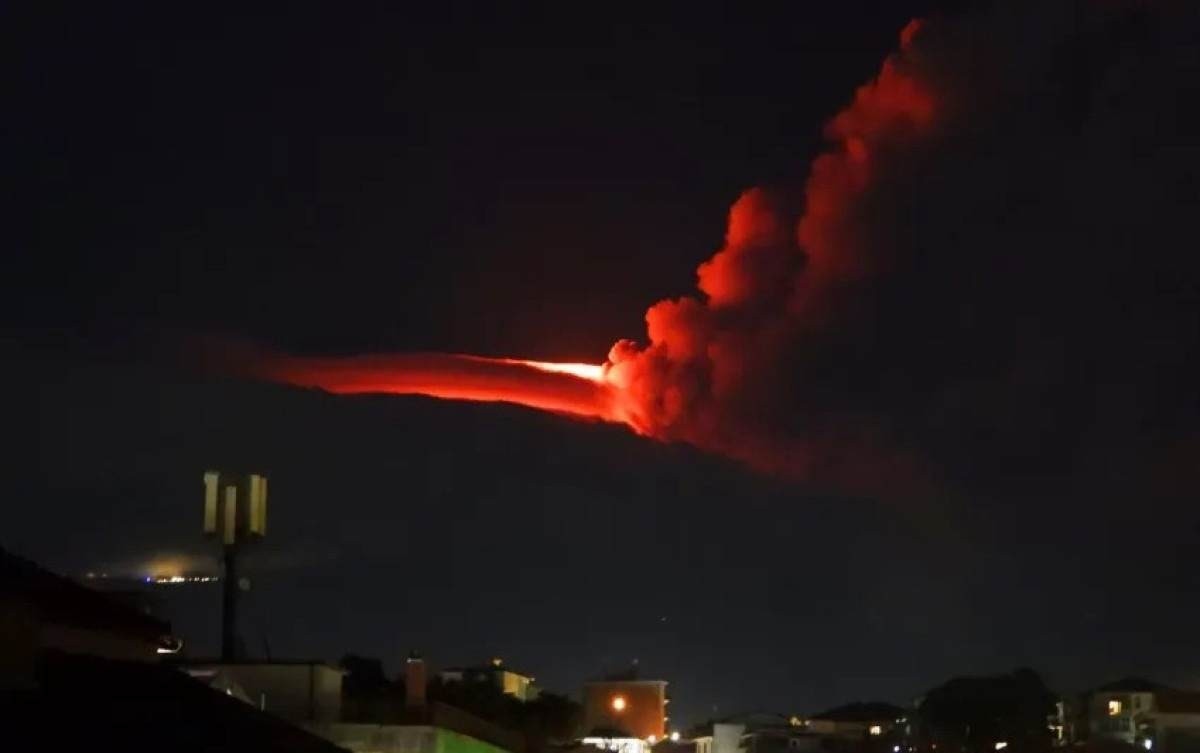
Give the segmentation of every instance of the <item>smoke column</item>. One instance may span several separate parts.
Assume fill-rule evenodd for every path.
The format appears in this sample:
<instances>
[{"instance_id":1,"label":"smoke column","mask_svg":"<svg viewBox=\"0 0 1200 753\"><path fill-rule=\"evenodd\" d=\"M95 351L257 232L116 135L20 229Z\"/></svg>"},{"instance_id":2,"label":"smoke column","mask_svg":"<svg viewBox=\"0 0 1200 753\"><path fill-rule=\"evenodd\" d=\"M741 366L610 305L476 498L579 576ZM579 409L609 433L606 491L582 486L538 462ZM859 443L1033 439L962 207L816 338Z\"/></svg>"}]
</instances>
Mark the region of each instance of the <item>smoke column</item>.
<instances>
[{"instance_id":1,"label":"smoke column","mask_svg":"<svg viewBox=\"0 0 1200 753\"><path fill-rule=\"evenodd\" d=\"M879 439L844 413L831 421L821 418L832 406L821 401L820 390L798 400L788 394L804 390L809 352L841 302L870 269L856 208L875 180L887 171L891 153L906 149L930 130L937 110L933 94L912 72L910 50L922 24L914 20L900 33L901 49L885 61L877 78L858 89L851 104L827 124L826 135L834 146L814 161L805 188L805 211L796 219L764 188L746 191L731 208L724 247L697 269L700 296L660 301L646 312L648 343L643 348L630 341L617 342L609 354L607 374L623 398L629 420L645 435L685 442L738 459L758 469L803 478L828 478L845 487L868 465L876 478L911 478L913 470L899 454L879 448Z\"/></svg>"}]
</instances>

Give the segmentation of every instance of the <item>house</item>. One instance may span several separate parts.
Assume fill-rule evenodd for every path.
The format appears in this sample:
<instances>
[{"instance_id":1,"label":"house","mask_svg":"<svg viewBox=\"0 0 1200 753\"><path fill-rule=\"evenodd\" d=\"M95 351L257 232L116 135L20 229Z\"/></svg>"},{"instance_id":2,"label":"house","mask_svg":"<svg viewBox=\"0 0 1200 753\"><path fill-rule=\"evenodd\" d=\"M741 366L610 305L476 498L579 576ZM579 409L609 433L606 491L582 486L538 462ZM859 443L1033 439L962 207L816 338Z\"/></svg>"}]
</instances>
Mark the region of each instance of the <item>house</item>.
<instances>
[{"instance_id":1,"label":"house","mask_svg":"<svg viewBox=\"0 0 1200 753\"><path fill-rule=\"evenodd\" d=\"M614 677L586 682L583 688L584 730L591 731L598 728L622 730L628 738L653 742L664 738L667 733L667 720L666 707L669 702L666 695L667 682L660 680L640 680L631 675Z\"/></svg>"},{"instance_id":2,"label":"house","mask_svg":"<svg viewBox=\"0 0 1200 753\"><path fill-rule=\"evenodd\" d=\"M343 671L339 668L319 660L281 660L259 661L247 659L230 661L210 660L183 660L175 664L187 674L208 684L229 689L232 694L241 694L255 707L296 724L314 721L339 721L342 716L342 683Z\"/></svg>"},{"instance_id":3,"label":"house","mask_svg":"<svg viewBox=\"0 0 1200 753\"><path fill-rule=\"evenodd\" d=\"M705 724L693 729L690 734L695 744L695 753L805 753L821 749L822 737L809 730L799 717L766 712L738 714Z\"/></svg>"},{"instance_id":4,"label":"house","mask_svg":"<svg viewBox=\"0 0 1200 753\"><path fill-rule=\"evenodd\" d=\"M1175 689L1140 677L1127 677L1098 687L1084 694L1080 707L1084 716L1078 727L1086 730L1088 741L1116 741L1166 753L1200 750L1200 692Z\"/></svg>"},{"instance_id":5,"label":"house","mask_svg":"<svg viewBox=\"0 0 1200 753\"><path fill-rule=\"evenodd\" d=\"M443 682L462 682L467 683L490 682L507 695L523 701L535 700L539 692L534 682L535 678L528 674L516 671L504 665L501 658L493 658L488 664L474 666L445 668L437 674Z\"/></svg>"},{"instance_id":6,"label":"house","mask_svg":"<svg viewBox=\"0 0 1200 753\"><path fill-rule=\"evenodd\" d=\"M806 726L811 732L828 737L850 740L890 737L903 725L907 712L901 707L882 702L859 702L836 707L814 715L806 720Z\"/></svg>"},{"instance_id":7,"label":"house","mask_svg":"<svg viewBox=\"0 0 1200 753\"><path fill-rule=\"evenodd\" d=\"M404 661L404 693L386 692L359 697L346 695L345 670L320 661L292 660L179 661L175 663L188 674L211 685L226 681L234 698L241 692L250 705L341 747L357 753L443 753L451 750L457 753L520 753L525 749L522 736L485 721L455 707L428 699L425 661L414 652Z\"/></svg>"},{"instance_id":8,"label":"house","mask_svg":"<svg viewBox=\"0 0 1200 753\"><path fill-rule=\"evenodd\" d=\"M302 682L289 693L297 702L286 707L304 729L357 753L494 753L523 753L526 744L522 735L488 722L451 705L428 700L425 661L413 652L404 661L404 695L386 693L375 698L376 703L343 703L338 701L338 713L332 713L330 703L335 695L341 700L344 676L340 670L324 674L329 683L328 688L311 696L314 700L304 704L304 694L294 692L307 686ZM323 676L319 673L307 676L314 678Z\"/></svg>"}]
</instances>

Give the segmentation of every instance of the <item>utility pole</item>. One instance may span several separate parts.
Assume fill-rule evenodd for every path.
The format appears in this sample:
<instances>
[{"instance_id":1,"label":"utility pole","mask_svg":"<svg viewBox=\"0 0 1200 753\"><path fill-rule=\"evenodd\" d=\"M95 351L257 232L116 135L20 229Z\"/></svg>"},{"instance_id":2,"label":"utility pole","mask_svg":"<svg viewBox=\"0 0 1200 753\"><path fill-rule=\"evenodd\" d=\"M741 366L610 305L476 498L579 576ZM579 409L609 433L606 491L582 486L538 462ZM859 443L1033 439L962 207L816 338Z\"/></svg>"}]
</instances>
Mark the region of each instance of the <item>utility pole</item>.
<instances>
[{"instance_id":1,"label":"utility pole","mask_svg":"<svg viewBox=\"0 0 1200 753\"><path fill-rule=\"evenodd\" d=\"M265 536L267 503L267 478L259 474L240 475L207 470L204 474L204 534L219 540L223 550L222 615L221 658L226 662L237 660L237 610L240 584L238 573L238 554L241 546L258 540ZM244 501L239 505L239 497Z\"/></svg>"}]
</instances>

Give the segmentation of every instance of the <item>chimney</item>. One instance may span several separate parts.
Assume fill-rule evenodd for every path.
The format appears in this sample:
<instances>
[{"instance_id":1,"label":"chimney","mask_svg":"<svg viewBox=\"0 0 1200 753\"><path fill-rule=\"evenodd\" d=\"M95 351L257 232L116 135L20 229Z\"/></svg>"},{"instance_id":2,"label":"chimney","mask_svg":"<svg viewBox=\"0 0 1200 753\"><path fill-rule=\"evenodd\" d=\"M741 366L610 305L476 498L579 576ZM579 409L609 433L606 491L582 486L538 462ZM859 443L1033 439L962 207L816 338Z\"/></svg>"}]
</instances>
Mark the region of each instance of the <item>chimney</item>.
<instances>
[{"instance_id":1,"label":"chimney","mask_svg":"<svg viewBox=\"0 0 1200 753\"><path fill-rule=\"evenodd\" d=\"M427 684L425 661L413 650L408 656L405 667L405 704L407 709L416 710L425 708L427 699Z\"/></svg>"}]
</instances>

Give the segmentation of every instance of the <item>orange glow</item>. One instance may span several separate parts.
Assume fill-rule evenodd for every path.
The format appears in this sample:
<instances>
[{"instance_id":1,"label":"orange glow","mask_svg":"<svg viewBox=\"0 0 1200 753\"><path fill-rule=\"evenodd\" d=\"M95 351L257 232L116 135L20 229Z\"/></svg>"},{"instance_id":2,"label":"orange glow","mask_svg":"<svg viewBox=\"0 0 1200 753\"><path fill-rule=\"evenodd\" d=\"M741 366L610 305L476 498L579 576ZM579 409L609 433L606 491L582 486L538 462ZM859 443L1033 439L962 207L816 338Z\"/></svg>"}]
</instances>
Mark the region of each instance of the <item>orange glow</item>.
<instances>
[{"instance_id":1,"label":"orange glow","mask_svg":"<svg viewBox=\"0 0 1200 753\"><path fill-rule=\"evenodd\" d=\"M160 553L153 556L147 561L138 563L128 568L133 574L150 579L156 582L161 581L165 582L186 576L195 577L197 573L208 572L215 569L215 565L210 559L185 553Z\"/></svg>"},{"instance_id":2,"label":"orange glow","mask_svg":"<svg viewBox=\"0 0 1200 753\"><path fill-rule=\"evenodd\" d=\"M407 354L403 355L367 355L342 358L309 358L269 356L259 361L255 370L258 376L299 386L318 388L334 394L385 394L418 395L457 400L512 403L542 410L607 421L618 421L614 391L605 380L602 367L585 364L544 362L441 354Z\"/></svg>"},{"instance_id":3,"label":"orange glow","mask_svg":"<svg viewBox=\"0 0 1200 753\"><path fill-rule=\"evenodd\" d=\"M618 695L612 698L611 705L613 710L617 712L621 712L625 710L627 705L626 699L622 696Z\"/></svg>"},{"instance_id":4,"label":"orange glow","mask_svg":"<svg viewBox=\"0 0 1200 753\"><path fill-rule=\"evenodd\" d=\"M595 382L602 382L604 378L604 364L575 363L567 362L547 362L518 359L494 359L505 363L526 365L547 372L568 374Z\"/></svg>"}]
</instances>

